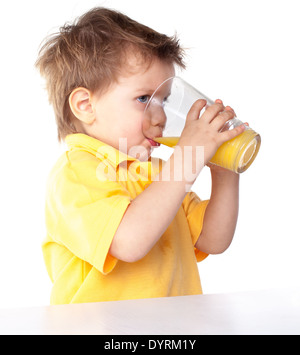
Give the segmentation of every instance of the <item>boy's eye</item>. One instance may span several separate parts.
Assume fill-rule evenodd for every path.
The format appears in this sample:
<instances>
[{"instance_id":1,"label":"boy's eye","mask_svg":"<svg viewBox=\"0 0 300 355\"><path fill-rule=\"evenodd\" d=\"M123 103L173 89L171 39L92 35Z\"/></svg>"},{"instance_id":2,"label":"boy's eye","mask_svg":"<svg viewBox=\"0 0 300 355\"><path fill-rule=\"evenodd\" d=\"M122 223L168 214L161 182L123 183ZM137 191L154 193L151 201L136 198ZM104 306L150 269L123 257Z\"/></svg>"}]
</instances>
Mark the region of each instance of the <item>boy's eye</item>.
<instances>
[{"instance_id":1,"label":"boy's eye","mask_svg":"<svg viewBox=\"0 0 300 355\"><path fill-rule=\"evenodd\" d=\"M163 105L162 103L163 107L167 102L168 104L169 96L165 97L163 100Z\"/></svg>"},{"instance_id":2,"label":"boy's eye","mask_svg":"<svg viewBox=\"0 0 300 355\"><path fill-rule=\"evenodd\" d=\"M138 97L137 101L138 99L139 102L144 104L148 102L149 98L150 98L149 95L145 95Z\"/></svg>"}]
</instances>

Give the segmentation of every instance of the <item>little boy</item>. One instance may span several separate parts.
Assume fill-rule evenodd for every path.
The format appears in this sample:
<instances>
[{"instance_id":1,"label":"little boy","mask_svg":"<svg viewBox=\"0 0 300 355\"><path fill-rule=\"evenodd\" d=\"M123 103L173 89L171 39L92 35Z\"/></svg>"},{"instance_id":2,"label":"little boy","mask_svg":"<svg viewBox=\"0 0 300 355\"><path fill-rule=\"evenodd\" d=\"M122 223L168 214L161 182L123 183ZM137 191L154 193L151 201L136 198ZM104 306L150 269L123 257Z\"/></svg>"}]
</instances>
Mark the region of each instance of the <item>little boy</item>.
<instances>
[{"instance_id":1,"label":"little boy","mask_svg":"<svg viewBox=\"0 0 300 355\"><path fill-rule=\"evenodd\" d=\"M215 104L205 108L205 100L197 100L189 112L182 136L170 159L163 164L157 159L150 159L151 152L157 146L153 139L162 135L165 121L154 116L145 124L142 119L146 105L156 88L175 73L175 65L184 68L183 53L176 38L166 36L136 22L121 13L103 8L95 8L85 14L72 25L63 26L59 33L47 40L41 51L36 65L46 80L49 99L54 108L58 129L59 139L67 142L68 150L58 161L50 175L47 191L46 208L47 237L43 243L43 251L46 267L53 284L51 304L91 302L198 294L202 293L197 264L209 254L222 253L231 244L237 220L238 205L239 175L211 165L212 189L210 201L202 201L192 192L187 192L186 186L194 182L173 178L175 172L196 169L195 178L211 158L222 143L241 133L244 126L220 134L220 128L235 115L231 107L224 107L221 100L216 100ZM204 146L204 161L197 165L194 156L175 159L187 145L195 151L197 146ZM171 178L167 180L160 177L167 175Z\"/></svg>"}]
</instances>

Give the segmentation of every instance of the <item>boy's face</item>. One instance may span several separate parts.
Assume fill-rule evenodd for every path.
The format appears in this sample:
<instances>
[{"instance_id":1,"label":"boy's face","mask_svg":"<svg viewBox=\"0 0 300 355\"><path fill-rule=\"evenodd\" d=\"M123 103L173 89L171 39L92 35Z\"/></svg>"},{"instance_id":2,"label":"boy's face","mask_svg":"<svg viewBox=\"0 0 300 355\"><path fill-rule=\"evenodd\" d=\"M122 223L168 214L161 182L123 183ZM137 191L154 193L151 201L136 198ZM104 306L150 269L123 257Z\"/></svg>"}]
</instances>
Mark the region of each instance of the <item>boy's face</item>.
<instances>
[{"instance_id":1,"label":"boy's face","mask_svg":"<svg viewBox=\"0 0 300 355\"><path fill-rule=\"evenodd\" d=\"M113 84L105 93L92 98L96 118L94 123L87 129L87 134L104 142L123 152L141 160L147 160L156 144L152 139L156 137L162 136L162 132L165 125L165 115L160 113L154 117L149 117L145 120L144 115L144 111L151 96L160 84L169 78L175 75L174 64L163 62L155 58L149 67L149 63L140 64L135 57L131 57L129 62L130 66L135 70L130 73L125 73L118 78L118 82ZM121 146L119 139L123 139Z\"/></svg>"}]
</instances>

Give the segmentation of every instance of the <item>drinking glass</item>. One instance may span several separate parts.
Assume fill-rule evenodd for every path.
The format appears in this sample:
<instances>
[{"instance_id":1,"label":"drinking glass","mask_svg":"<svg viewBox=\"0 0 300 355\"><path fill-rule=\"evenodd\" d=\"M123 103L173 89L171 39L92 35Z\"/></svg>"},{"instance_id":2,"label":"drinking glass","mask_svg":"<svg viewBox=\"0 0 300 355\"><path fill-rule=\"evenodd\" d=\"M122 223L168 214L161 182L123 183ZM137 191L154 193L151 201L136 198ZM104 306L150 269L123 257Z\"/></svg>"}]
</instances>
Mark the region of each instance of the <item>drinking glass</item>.
<instances>
[{"instance_id":1,"label":"drinking glass","mask_svg":"<svg viewBox=\"0 0 300 355\"><path fill-rule=\"evenodd\" d=\"M155 91L149 100L145 109L144 116L144 120L148 120L154 117L165 121L165 126L162 137L154 138L156 142L173 148L178 142L185 124L186 118L189 111L194 102L199 99L206 99L208 107L215 103L181 78L176 76L168 79L161 84ZM244 132L232 139L222 144L209 162L237 173L242 173L248 169L255 159L258 153L261 143L261 139L260 135L247 125ZM230 130L244 123L236 118L227 121L220 131Z\"/></svg>"}]
</instances>

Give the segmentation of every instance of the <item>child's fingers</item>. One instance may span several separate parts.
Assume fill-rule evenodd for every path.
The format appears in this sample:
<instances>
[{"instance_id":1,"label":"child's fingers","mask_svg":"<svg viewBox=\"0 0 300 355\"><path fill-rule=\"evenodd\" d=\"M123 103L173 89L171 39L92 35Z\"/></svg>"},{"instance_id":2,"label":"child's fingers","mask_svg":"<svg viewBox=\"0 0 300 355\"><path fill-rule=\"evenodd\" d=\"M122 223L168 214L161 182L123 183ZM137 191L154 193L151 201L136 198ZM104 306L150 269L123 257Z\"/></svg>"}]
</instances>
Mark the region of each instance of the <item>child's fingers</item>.
<instances>
[{"instance_id":1,"label":"child's fingers","mask_svg":"<svg viewBox=\"0 0 300 355\"><path fill-rule=\"evenodd\" d=\"M240 134L245 130L245 125L243 124L240 125L231 130L228 130L221 133L220 134L222 137L222 141L225 142L229 140L234 138Z\"/></svg>"},{"instance_id":2,"label":"child's fingers","mask_svg":"<svg viewBox=\"0 0 300 355\"><path fill-rule=\"evenodd\" d=\"M207 101L203 99L199 99L194 103L190 109L186 119L186 121L190 121L199 119L200 114L203 108L206 106L207 102Z\"/></svg>"},{"instance_id":3,"label":"child's fingers","mask_svg":"<svg viewBox=\"0 0 300 355\"><path fill-rule=\"evenodd\" d=\"M224 111L225 108L223 104L218 102L216 102L216 103L212 105L207 107L201 118L209 123L213 120L214 120L217 115ZM216 101L218 101L217 99Z\"/></svg>"},{"instance_id":4,"label":"child's fingers","mask_svg":"<svg viewBox=\"0 0 300 355\"><path fill-rule=\"evenodd\" d=\"M233 118L234 118L234 111L230 110L224 110L215 118L211 121L211 125L217 130L219 131L220 130L224 127L225 123Z\"/></svg>"},{"instance_id":5,"label":"child's fingers","mask_svg":"<svg viewBox=\"0 0 300 355\"><path fill-rule=\"evenodd\" d=\"M234 116L236 116L236 114L234 110L234 109L229 106L227 106L226 105L225 110L234 112Z\"/></svg>"}]
</instances>

